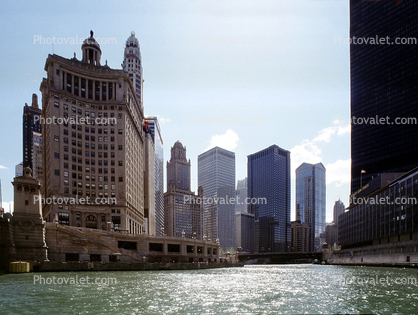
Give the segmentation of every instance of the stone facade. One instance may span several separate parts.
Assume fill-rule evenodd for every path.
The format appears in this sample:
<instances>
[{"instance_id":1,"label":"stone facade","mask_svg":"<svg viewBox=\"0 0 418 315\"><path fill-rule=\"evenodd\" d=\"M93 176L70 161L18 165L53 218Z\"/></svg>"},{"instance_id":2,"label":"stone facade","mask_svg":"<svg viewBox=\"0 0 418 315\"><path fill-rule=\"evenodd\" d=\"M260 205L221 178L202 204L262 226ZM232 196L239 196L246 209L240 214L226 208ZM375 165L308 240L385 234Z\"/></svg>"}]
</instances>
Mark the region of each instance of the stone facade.
<instances>
[{"instance_id":1,"label":"stone facade","mask_svg":"<svg viewBox=\"0 0 418 315\"><path fill-rule=\"evenodd\" d=\"M132 234L145 233L144 200L144 157L143 108L128 73L123 70L116 70L101 64L101 48L92 35L84 41L82 47L83 55L81 61L76 58L68 59L55 55L48 55L45 66L47 76L41 84L43 106L42 106L44 154L44 199L72 200L72 203L63 202L59 203L45 204L43 211L44 219L49 222L57 221L64 225L93 228L105 230L115 229L127 231Z\"/></svg>"},{"instance_id":2,"label":"stone facade","mask_svg":"<svg viewBox=\"0 0 418 315\"><path fill-rule=\"evenodd\" d=\"M42 261L47 260L47 246L45 242L45 222L42 217L41 196L41 186L38 180L31 176L31 170L25 167L23 176L15 178L13 183L14 189L14 213L12 218L13 234L13 241L15 249L15 259L25 261Z\"/></svg>"}]
</instances>

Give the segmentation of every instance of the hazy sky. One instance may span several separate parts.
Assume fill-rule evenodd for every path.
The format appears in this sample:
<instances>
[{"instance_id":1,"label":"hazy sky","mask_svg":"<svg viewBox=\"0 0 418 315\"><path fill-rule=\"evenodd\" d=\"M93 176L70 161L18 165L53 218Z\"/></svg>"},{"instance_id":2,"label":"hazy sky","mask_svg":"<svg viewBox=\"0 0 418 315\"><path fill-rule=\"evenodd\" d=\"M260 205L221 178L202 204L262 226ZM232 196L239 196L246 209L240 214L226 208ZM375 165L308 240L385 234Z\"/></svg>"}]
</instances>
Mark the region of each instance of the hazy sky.
<instances>
[{"instance_id":1,"label":"hazy sky","mask_svg":"<svg viewBox=\"0 0 418 315\"><path fill-rule=\"evenodd\" d=\"M322 162L327 170L327 222L332 221L332 206L338 198L348 205L350 173L349 82L349 46L340 40L348 38L349 31L349 1L312 0L248 1L222 0L201 0L137 1L74 1L62 3L57 1L2 1L0 5L0 53L1 138L0 174L4 202L13 201L13 180L16 164L22 161L22 116L24 103L31 104L31 93L37 93L41 102L40 82L46 75L44 68L47 55L54 53L66 58L81 57L81 43L93 29L95 38L101 43L103 65L107 59L109 67L120 69L126 40L133 30L139 39L144 71L144 105L146 115L159 116L164 144L165 160L169 158L171 146L179 139L187 148L187 154L192 164L192 188L197 191L197 156L216 144L236 153L236 170L237 180L247 176L247 156L274 144L291 151L292 169L292 220L295 206L294 171L302 162L314 163Z\"/></svg>"}]
</instances>

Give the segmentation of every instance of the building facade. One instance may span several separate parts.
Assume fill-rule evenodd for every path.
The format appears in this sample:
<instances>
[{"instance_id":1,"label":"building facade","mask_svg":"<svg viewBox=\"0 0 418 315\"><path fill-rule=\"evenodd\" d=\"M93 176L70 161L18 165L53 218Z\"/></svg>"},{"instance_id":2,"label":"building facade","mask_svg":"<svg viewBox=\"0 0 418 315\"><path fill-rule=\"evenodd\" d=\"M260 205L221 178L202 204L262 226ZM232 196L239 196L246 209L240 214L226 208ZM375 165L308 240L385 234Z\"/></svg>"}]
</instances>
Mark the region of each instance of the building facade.
<instances>
[{"instance_id":1,"label":"building facade","mask_svg":"<svg viewBox=\"0 0 418 315\"><path fill-rule=\"evenodd\" d=\"M291 197L290 192L290 152L275 145L270 146L270 147L248 156L247 172L248 184L248 198L258 200L256 203L252 202L249 206L249 212L255 216L255 252L283 252L290 251L291 241L290 210Z\"/></svg>"},{"instance_id":2,"label":"building facade","mask_svg":"<svg viewBox=\"0 0 418 315\"><path fill-rule=\"evenodd\" d=\"M144 177L144 206L145 228L145 233L149 235L156 235L156 227L155 204L155 147L154 138L149 128L147 121L145 121L144 128L144 170L145 168Z\"/></svg>"},{"instance_id":3,"label":"building facade","mask_svg":"<svg viewBox=\"0 0 418 315\"><path fill-rule=\"evenodd\" d=\"M202 187L198 187L198 193L196 196L190 189L190 160L187 160L186 151L186 147L178 140L171 149L171 157L167 164L167 191L164 195L164 234L171 237L183 237L204 240L204 234L203 191Z\"/></svg>"},{"instance_id":4,"label":"building facade","mask_svg":"<svg viewBox=\"0 0 418 315\"><path fill-rule=\"evenodd\" d=\"M252 214L240 211L235 211L236 221L236 243L237 249L240 249L241 251L253 253L254 251L254 230L255 228L254 215Z\"/></svg>"},{"instance_id":5,"label":"building facade","mask_svg":"<svg viewBox=\"0 0 418 315\"><path fill-rule=\"evenodd\" d=\"M333 209L333 223L334 225L338 225L338 219L339 215L340 215L345 212L345 206L343 202L339 199L337 202L336 200Z\"/></svg>"},{"instance_id":6,"label":"building facade","mask_svg":"<svg viewBox=\"0 0 418 315\"><path fill-rule=\"evenodd\" d=\"M296 170L296 220L301 222L310 224L311 228L310 251L316 251L321 249L321 234L325 232L326 204L326 189L325 168L322 163L313 164L303 163Z\"/></svg>"},{"instance_id":7,"label":"building facade","mask_svg":"<svg viewBox=\"0 0 418 315\"><path fill-rule=\"evenodd\" d=\"M42 139L42 135L41 133L33 132L32 139L33 144L32 151L32 171L33 175L32 176L37 179L38 179L41 185L41 189L43 192L43 152Z\"/></svg>"},{"instance_id":8,"label":"building facade","mask_svg":"<svg viewBox=\"0 0 418 315\"><path fill-rule=\"evenodd\" d=\"M235 198L235 153L226 150L219 147L215 147L203 153L198 156L198 185L202 187L204 192L204 197L206 198L205 209L205 233L209 241L215 241L219 238L220 246L224 251L231 248L236 249L236 242L235 203L225 202L231 198ZM218 202L214 202L217 198Z\"/></svg>"},{"instance_id":9,"label":"building facade","mask_svg":"<svg viewBox=\"0 0 418 315\"><path fill-rule=\"evenodd\" d=\"M247 178L246 178L242 180L238 180L237 184L236 193L236 198L235 211L245 212L248 213L247 205L246 202L248 186L247 182L248 182Z\"/></svg>"},{"instance_id":10,"label":"building facade","mask_svg":"<svg viewBox=\"0 0 418 315\"><path fill-rule=\"evenodd\" d=\"M149 117L149 116L145 118L148 123L149 129L153 138L154 142L154 158L155 164L154 168L155 178L155 235L160 236L164 235L164 165L163 146L163 142L161 132L158 121L157 117Z\"/></svg>"},{"instance_id":11,"label":"building facade","mask_svg":"<svg viewBox=\"0 0 418 315\"><path fill-rule=\"evenodd\" d=\"M30 107L28 104L25 104L23 112L23 167L28 167L33 169L33 162L32 160L33 156L34 144L33 133L42 134L42 129L40 117L42 116L42 111L39 107L38 102L38 98L36 94L32 94L32 103Z\"/></svg>"},{"instance_id":12,"label":"building facade","mask_svg":"<svg viewBox=\"0 0 418 315\"><path fill-rule=\"evenodd\" d=\"M91 31L91 36L84 41L82 47L82 60L75 58L67 59L57 55L49 55L44 66L48 76L41 82L42 100L42 117L45 121L42 125L44 178L44 197L58 200L72 200L71 204L62 202L46 204L43 210L46 221L50 222L57 221L64 225L110 230L124 231L131 234L140 234L145 232L144 221L144 155L143 108L136 94L128 73L123 70L112 69L106 65L101 65L101 50Z\"/></svg>"},{"instance_id":13,"label":"building facade","mask_svg":"<svg viewBox=\"0 0 418 315\"><path fill-rule=\"evenodd\" d=\"M351 89L351 116L353 120L351 126L351 158L352 162L351 177L351 190L352 194L361 188L361 181L366 184L380 173L405 172L410 170L418 165L418 137L416 120L418 116L418 91L415 83L418 77L418 61L416 57L418 50L416 43L404 44L350 45ZM418 1L396 1L392 0L372 1L359 1L350 1L350 38L389 38L393 42L398 38L406 39L411 38L415 39L418 28ZM389 123L378 123L371 121L367 123L359 123L358 119L370 119L377 120L389 118ZM408 122L408 117L414 120ZM362 170L367 172L362 174ZM397 118L401 119L398 123Z\"/></svg>"},{"instance_id":14,"label":"building facade","mask_svg":"<svg viewBox=\"0 0 418 315\"><path fill-rule=\"evenodd\" d=\"M15 166L15 177L18 177L23 176L23 162L20 163Z\"/></svg>"},{"instance_id":15,"label":"building facade","mask_svg":"<svg viewBox=\"0 0 418 315\"><path fill-rule=\"evenodd\" d=\"M311 229L310 224L306 223L301 223L301 221L292 221L291 224L291 251L294 252L310 252L311 250L310 245L311 247Z\"/></svg>"},{"instance_id":16,"label":"building facade","mask_svg":"<svg viewBox=\"0 0 418 315\"><path fill-rule=\"evenodd\" d=\"M384 179L384 173L373 180L370 184L378 184L374 186L370 185L369 190L365 190L363 196L359 196L347 209L347 211L339 216L338 223L338 238L343 250L346 249L373 245L378 247L382 247L382 252L377 254L391 254L387 251L389 247L379 246L384 244L403 245L399 242L407 243L415 239L415 246L418 239L418 167L409 172L399 175L395 178L391 180ZM403 248L402 253L411 251L411 248ZM413 246L412 252L416 251Z\"/></svg>"}]
</instances>

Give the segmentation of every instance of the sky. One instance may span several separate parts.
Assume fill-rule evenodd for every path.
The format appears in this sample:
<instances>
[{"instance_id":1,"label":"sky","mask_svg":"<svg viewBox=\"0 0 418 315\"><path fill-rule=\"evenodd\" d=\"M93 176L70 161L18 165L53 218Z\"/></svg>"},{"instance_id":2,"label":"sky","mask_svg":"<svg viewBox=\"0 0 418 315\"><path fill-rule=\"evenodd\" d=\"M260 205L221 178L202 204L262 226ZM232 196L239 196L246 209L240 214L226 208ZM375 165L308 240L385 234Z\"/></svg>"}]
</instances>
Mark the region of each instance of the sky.
<instances>
[{"instance_id":1,"label":"sky","mask_svg":"<svg viewBox=\"0 0 418 315\"><path fill-rule=\"evenodd\" d=\"M350 189L350 136L349 113L350 105L349 46L344 41L349 35L349 1L315 0L271 0L257 1L241 0L109 1L74 1L69 2L45 1L36 2L20 1L1 1L0 6L0 94L0 106L3 122L0 126L0 175L4 208L7 212L13 199L12 183L16 165L22 161L22 116L24 104L30 105L33 93L37 93L41 104L40 82L46 75L44 68L47 56L54 53L66 58L81 57L81 42L93 32L102 49L102 65L106 62L112 68L121 69L125 43L133 30L139 41L142 57L144 84L144 106L146 115L158 116L163 137L165 161L169 160L171 147L179 139L187 149L187 157L192 163L192 189L197 191L197 156L216 145L236 153L236 180L247 177L247 156L275 144L291 152L292 182L292 221L295 217L295 169L302 163L323 163L326 169L327 187L327 222L331 222L333 205L340 198L347 207Z\"/></svg>"}]
</instances>

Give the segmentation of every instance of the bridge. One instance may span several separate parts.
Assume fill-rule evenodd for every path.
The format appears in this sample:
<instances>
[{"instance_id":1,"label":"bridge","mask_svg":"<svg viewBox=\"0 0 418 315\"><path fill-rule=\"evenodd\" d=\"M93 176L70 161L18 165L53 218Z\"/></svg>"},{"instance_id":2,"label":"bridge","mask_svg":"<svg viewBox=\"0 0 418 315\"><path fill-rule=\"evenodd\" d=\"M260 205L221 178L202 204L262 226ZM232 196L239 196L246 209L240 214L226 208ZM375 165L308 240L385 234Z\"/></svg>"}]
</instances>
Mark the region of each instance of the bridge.
<instances>
[{"instance_id":1,"label":"bridge","mask_svg":"<svg viewBox=\"0 0 418 315\"><path fill-rule=\"evenodd\" d=\"M304 263L312 262L316 259L320 261L322 260L322 252L306 252L302 253L292 252L268 252L266 253L252 253L250 254L240 253L237 255L240 262L246 262L250 260L256 260L261 263L279 264L292 263L301 263L306 262Z\"/></svg>"}]
</instances>

